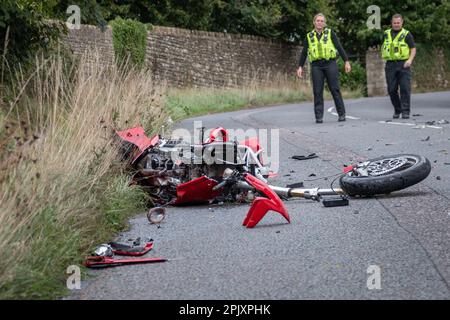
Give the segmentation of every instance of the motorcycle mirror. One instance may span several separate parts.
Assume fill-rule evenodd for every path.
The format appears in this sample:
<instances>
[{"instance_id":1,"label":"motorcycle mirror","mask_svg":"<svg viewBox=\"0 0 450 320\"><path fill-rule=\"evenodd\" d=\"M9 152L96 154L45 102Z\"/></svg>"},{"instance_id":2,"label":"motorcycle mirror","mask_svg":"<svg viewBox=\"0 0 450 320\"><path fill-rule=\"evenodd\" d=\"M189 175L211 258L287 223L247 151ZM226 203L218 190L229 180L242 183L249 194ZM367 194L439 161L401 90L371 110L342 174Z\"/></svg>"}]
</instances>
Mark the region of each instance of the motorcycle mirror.
<instances>
[{"instance_id":1,"label":"motorcycle mirror","mask_svg":"<svg viewBox=\"0 0 450 320\"><path fill-rule=\"evenodd\" d=\"M147 214L147 217L150 223L154 224L158 224L162 222L162 220L164 220L166 212L165 208L161 207L156 207L150 209Z\"/></svg>"}]
</instances>

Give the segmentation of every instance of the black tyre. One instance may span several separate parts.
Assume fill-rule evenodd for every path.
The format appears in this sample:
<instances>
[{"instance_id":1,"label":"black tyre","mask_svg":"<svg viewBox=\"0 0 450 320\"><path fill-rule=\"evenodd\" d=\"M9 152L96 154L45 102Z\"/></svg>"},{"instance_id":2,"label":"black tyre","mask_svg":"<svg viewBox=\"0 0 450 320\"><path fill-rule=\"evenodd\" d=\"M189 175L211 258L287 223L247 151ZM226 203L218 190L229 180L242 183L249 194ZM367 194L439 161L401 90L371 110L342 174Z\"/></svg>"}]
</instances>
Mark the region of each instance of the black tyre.
<instances>
[{"instance_id":1,"label":"black tyre","mask_svg":"<svg viewBox=\"0 0 450 320\"><path fill-rule=\"evenodd\" d=\"M429 174L431 170L431 165L428 159L420 155L404 154L399 155L385 156L369 160L360 168L365 171L366 175L359 175L352 172L345 175L340 178L340 186L348 195L355 196L355 195L368 196L379 194L386 194L409 187L425 179Z\"/></svg>"}]
</instances>

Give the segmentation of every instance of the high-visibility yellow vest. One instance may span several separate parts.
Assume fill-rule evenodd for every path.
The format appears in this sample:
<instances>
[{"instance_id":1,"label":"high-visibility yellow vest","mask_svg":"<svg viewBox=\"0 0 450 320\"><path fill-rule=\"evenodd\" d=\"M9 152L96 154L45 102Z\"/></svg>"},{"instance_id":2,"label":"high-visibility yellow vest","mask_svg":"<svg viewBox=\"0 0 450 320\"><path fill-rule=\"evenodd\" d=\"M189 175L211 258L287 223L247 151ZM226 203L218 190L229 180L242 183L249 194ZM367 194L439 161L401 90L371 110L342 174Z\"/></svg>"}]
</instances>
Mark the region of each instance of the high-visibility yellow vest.
<instances>
[{"instance_id":1,"label":"high-visibility yellow vest","mask_svg":"<svg viewBox=\"0 0 450 320\"><path fill-rule=\"evenodd\" d=\"M386 30L384 34L384 42L382 48L382 58L385 60L407 60L410 55L410 49L408 45L405 40L409 32L405 29L402 29L393 40L391 34L391 29Z\"/></svg>"},{"instance_id":2,"label":"high-visibility yellow vest","mask_svg":"<svg viewBox=\"0 0 450 320\"><path fill-rule=\"evenodd\" d=\"M337 54L336 53L336 49L333 43L331 33L331 29L326 28L323 30L323 34L320 40L318 40L317 34L318 33L314 30L307 34L308 46L308 60L311 62L316 61L314 60L324 59L328 60L336 58Z\"/></svg>"}]
</instances>

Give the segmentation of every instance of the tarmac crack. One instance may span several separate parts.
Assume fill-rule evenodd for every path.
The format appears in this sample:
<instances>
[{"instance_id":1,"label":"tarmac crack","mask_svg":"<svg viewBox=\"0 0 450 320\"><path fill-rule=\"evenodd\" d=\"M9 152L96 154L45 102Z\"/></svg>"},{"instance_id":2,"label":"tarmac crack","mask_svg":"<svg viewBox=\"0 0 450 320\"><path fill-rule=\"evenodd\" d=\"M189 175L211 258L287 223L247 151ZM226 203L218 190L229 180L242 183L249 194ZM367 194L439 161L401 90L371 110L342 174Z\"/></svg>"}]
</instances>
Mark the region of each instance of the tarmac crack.
<instances>
[{"instance_id":1,"label":"tarmac crack","mask_svg":"<svg viewBox=\"0 0 450 320\"><path fill-rule=\"evenodd\" d=\"M377 202L379 202L382 207L389 213L399 227L412 237L421 248L423 250L436 272L439 276L445 285L450 295L450 286L443 274L440 272L439 268L434 261L432 256L429 251L425 248L421 241L409 230L402 225L393 212L387 207L386 207L380 199L376 198Z\"/></svg>"}]
</instances>

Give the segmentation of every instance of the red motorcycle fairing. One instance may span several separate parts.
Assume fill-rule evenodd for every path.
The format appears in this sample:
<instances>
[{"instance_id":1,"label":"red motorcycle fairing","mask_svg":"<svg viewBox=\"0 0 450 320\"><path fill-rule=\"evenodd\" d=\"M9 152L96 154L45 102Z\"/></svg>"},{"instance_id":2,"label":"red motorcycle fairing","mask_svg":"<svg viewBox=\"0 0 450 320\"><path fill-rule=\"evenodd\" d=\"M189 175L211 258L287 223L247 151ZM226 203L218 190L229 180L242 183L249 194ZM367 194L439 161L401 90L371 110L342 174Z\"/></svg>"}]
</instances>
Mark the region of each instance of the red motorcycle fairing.
<instances>
[{"instance_id":1,"label":"red motorcycle fairing","mask_svg":"<svg viewBox=\"0 0 450 320\"><path fill-rule=\"evenodd\" d=\"M253 228L265 215L270 209L279 213L290 223L290 218L284 205L282 201L279 197L266 183L247 173L244 176L246 181L255 188L263 193L267 196L267 198L261 197L256 197L246 217L242 224L248 228Z\"/></svg>"},{"instance_id":2,"label":"red motorcycle fairing","mask_svg":"<svg viewBox=\"0 0 450 320\"><path fill-rule=\"evenodd\" d=\"M204 141L204 144L215 142L216 140L219 137L219 133L222 137L222 141L227 143L228 139L228 134L227 130L222 127L217 127L210 132L210 134L209 138Z\"/></svg>"},{"instance_id":3,"label":"red motorcycle fairing","mask_svg":"<svg viewBox=\"0 0 450 320\"><path fill-rule=\"evenodd\" d=\"M134 157L132 163L134 163L148 148L153 146L157 144L159 140L159 137L156 133L152 138L148 138L144 131L143 127L139 126L121 131L116 131L117 134L124 140L131 143L137 147L138 147L139 151Z\"/></svg>"},{"instance_id":4,"label":"red motorcycle fairing","mask_svg":"<svg viewBox=\"0 0 450 320\"><path fill-rule=\"evenodd\" d=\"M220 195L222 191L218 190L214 191L213 187L218 184L218 182L205 176L203 176L193 180L180 184L176 187L177 195L177 201L173 204L194 203L205 202L213 199Z\"/></svg>"},{"instance_id":5,"label":"red motorcycle fairing","mask_svg":"<svg viewBox=\"0 0 450 320\"><path fill-rule=\"evenodd\" d=\"M240 145L244 145L250 148L253 152L257 153L261 148L259 143L259 139L256 137L251 137L239 143ZM278 176L278 175L276 172L270 171L268 177L270 178ZM261 164L262 165L264 165L263 160L261 155L260 153L257 157Z\"/></svg>"},{"instance_id":6,"label":"red motorcycle fairing","mask_svg":"<svg viewBox=\"0 0 450 320\"><path fill-rule=\"evenodd\" d=\"M242 145L244 145L250 148L256 153L261 149L259 142L259 139L256 137L251 137L239 143Z\"/></svg>"},{"instance_id":7,"label":"red motorcycle fairing","mask_svg":"<svg viewBox=\"0 0 450 320\"><path fill-rule=\"evenodd\" d=\"M169 261L164 258L144 258L122 259L115 259L110 257L98 256L88 256L83 263L84 266L91 268L100 268L117 266L129 264L150 263L156 263Z\"/></svg>"}]
</instances>

